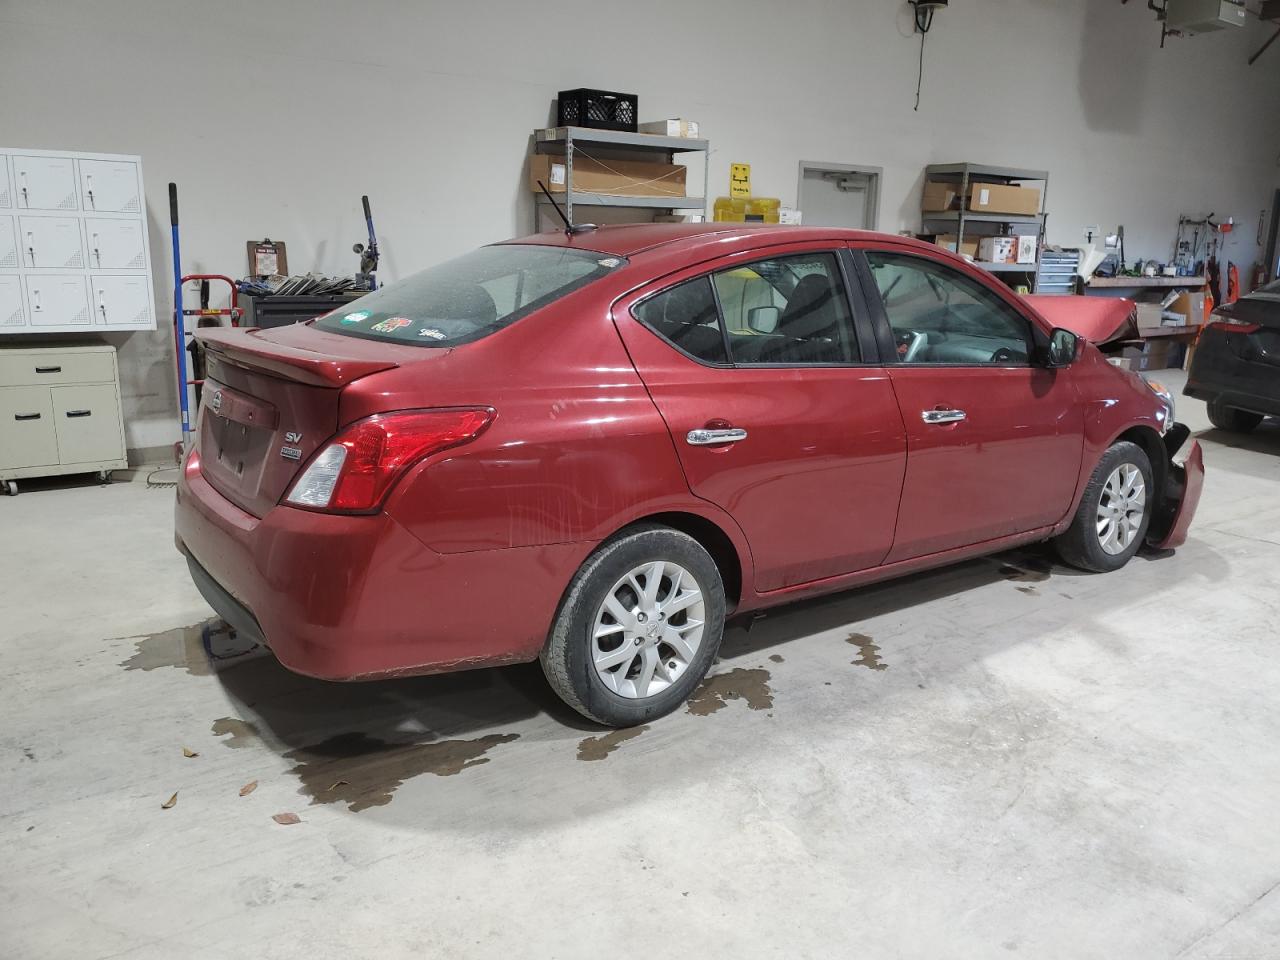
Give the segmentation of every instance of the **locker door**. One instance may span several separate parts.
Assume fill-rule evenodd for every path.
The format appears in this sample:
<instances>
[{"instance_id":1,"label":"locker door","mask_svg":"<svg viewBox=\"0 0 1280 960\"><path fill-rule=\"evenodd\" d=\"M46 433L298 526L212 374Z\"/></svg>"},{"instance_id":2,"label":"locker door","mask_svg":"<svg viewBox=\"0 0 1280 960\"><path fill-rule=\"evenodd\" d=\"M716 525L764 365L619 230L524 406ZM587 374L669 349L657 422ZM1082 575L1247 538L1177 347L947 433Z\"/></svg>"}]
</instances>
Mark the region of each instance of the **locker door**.
<instances>
[{"instance_id":1,"label":"locker door","mask_svg":"<svg viewBox=\"0 0 1280 960\"><path fill-rule=\"evenodd\" d=\"M15 269L23 265L19 255L15 232L16 227L15 218L10 215L0 214L0 269Z\"/></svg>"},{"instance_id":2,"label":"locker door","mask_svg":"<svg viewBox=\"0 0 1280 960\"><path fill-rule=\"evenodd\" d=\"M11 209L14 204L10 173L11 164L8 156L0 156L0 209Z\"/></svg>"},{"instance_id":3,"label":"locker door","mask_svg":"<svg viewBox=\"0 0 1280 960\"><path fill-rule=\"evenodd\" d=\"M82 269L86 266L79 219L67 217L39 217L25 216L18 218L20 256L22 265L29 268L68 269Z\"/></svg>"},{"instance_id":4,"label":"locker door","mask_svg":"<svg viewBox=\"0 0 1280 960\"><path fill-rule=\"evenodd\" d=\"M85 217L85 226L88 264L91 269L146 269L142 225L140 220ZM0 254L0 266L4 260Z\"/></svg>"},{"instance_id":5,"label":"locker door","mask_svg":"<svg viewBox=\"0 0 1280 960\"><path fill-rule=\"evenodd\" d=\"M60 463L87 463L121 459L123 443L120 433L120 414L114 384L57 386L50 388L57 445Z\"/></svg>"},{"instance_id":6,"label":"locker door","mask_svg":"<svg viewBox=\"0 0 1280 960\"><path fill-rule=\"evenodd\" d=\"M137 163L126 161L79 160L82 203L82 209L88 212L112 212L137 213L141 211L141 202L138 183Z\"/></svg>"},{"instance_id":7,"label":"locker door","mask_svg":"<svg viewBox=\"0 0 1280 960\"><path fill-rule=\"evenodd\" d=\"M29 275L25 277L31 327L54 326L89 326L92 322L84 275L51 275Z\"/></svg>"},{"instance_id":8,"label":"locker door","mask_svg":"<svg viewBox=\"0 0 1280 960\"><path fill-rule=\"evenodd\" d=\"M145 275L133 276L107 276L95 274L90 277L95 324L100 325L106 324L116 326L131 324L149 324L152 320L151 305L148 280Z\"/></svg>"},{"instance_id":9,"label":"locker door","mask_svg":"<svg viewBox=\"0 0 1280 960\"><path fill-rule=\"evenodd\" d=\"M58 449L51 392L48 387L40 386L0 387L0 467L10 468L58 464Z\"/></svg>"},{"instance_id":10,"label":"locker door","mask_svg":"<svg viewBox=\"0 0 1280 960\"><path fill-rule=\"evenodd\" d=\"M15 155L12 159L15 196L15 205L18 209L75 211L79 209L73 165L71 158L55 157L32 157Z\"/></svg>"},{"instance_id":11,"label":"locker door","mask_svg":"<svg viewBox=\"0 0 1280 960\"><path fill-rule=\"evenodd\" d=\"M17 275L0 275L0 327L17 328L26 326L26 319L21 285Z\"/></svg>"}]
</instances>

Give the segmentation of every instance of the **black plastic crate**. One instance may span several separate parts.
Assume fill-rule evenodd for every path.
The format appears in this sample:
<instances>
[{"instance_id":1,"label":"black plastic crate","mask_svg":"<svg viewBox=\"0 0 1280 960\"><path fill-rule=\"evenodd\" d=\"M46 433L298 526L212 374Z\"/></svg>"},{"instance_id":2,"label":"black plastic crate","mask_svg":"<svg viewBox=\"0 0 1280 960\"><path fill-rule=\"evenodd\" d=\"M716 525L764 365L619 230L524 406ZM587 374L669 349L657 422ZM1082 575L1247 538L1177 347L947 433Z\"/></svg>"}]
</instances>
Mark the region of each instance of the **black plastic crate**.
<instances>
[{"instance_id":1,"label":"black plastic crate","mask_svg":"<svg viewBox=\"0 0 1280 960\"><path fill-rule=\"evenodd\" d=\"M562 91L558 94L558 126L574 126L632 132L637 132L638 100L637 95L582 88Z\"/></svg>"}]
</instances>

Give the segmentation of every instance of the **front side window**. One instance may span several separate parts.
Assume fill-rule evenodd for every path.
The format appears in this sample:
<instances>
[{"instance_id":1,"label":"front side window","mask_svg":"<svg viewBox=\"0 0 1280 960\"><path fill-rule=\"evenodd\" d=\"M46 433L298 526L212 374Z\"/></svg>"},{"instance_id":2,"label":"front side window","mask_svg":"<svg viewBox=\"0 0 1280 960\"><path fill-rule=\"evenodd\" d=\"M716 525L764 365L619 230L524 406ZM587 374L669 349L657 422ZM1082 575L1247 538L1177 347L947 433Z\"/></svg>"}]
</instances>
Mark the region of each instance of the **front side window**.
<instances>
[{"instance_id":1,"label":"front side window","mask_svg":"<svg viewBox=\"0 0 1280 960\"><path fill-rule=\"evenodd\" d=\"M921 257L869 251L867 257L895 340L899 362L918 364L972 364L1027 365L1030 358L1030 323L983 285L948 266Z\"/></svg>"},{"instance_id":2,"label":"front side window","mask_svg":"<svg viewBox=\"0 0 1280 960\"><path fill-rule=\"evenodd\" d=\"M318 329L350 336L432 347L451 347L478 340L626 264L626 259L594 252L539 245L502 244L482 248L421 272L369 294L313 322Z\"/></svg>"},{"instance_id":3,"label":"front side window","mask_svg":"<svg viewBox=\"0 0 1280 960\"><path fill-rule=\"evenodd\" d=\"M859 361L849 305L835 256L830 253L812 253L760 261L714 274L714 283L724 317L733 362L738 365L773 364L839 364Z\"/></svg>"}]
</instances>

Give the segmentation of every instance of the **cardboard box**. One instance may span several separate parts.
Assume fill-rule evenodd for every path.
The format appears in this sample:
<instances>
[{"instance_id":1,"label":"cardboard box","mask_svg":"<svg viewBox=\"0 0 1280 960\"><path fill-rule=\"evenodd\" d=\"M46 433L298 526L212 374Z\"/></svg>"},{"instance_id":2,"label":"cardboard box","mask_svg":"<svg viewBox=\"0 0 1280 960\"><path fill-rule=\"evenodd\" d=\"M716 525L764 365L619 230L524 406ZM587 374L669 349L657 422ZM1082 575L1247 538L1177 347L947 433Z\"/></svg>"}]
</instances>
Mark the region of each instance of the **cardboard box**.
<instances>
[{"instance_id":1,"label":"cardboard box","mask_svg":"<svg viewBox=\"0 0 1280 960\"><path fill-rule=\"evenodd\" d=\"M1041 192L1038 188L1021 187L978 182L971 184L968 209L974 212L1031 215L1039 213Z\"/></svg>"},{"instance_id":2,"label":"cardboard box","mask_svg":"<svg viewBox=\"0 0 1280 960\"><path fill-rule=\"evenodd\" d=\"M639 124L638 132L671 137L699 138L699 127L698 122L676 118Z\"/></svg>"},{"instance_id":3,"label":"cardboard box","mask_svg":"<svg viewBox=\"0 0 1280 960\"><path fill-rule=\"evenodd\" d=\"M975 238L966 238L958 251L957 247L958 235L942 234L936 237L935 244L954 253L958 252L962 255L966 255L974 259L978 258L979 241Z\"/></svg>"},{"instance_id":4,"label":"cardboard box","mask_svg":"<svg viewBox=\"0 0 1280 960\"><path fill-rule=\"evenodd\" d=\"M946 211L958 206L956 202L958 197L957 185L948 183L927 181L924 187L921 208L923 212L935 212Z\"/></svg>"},{"instance_id":5,"label":"cardboard box","mask_svg":"<svg viewBox=\"0 0 1280 960\"><path fill-rule=\"evenodd\" d=\"M576 191L619 196L682 197L686 195L687 168L681 165L643 161L611 160L605 164L576 153L573 173ZM539 193L538 181L542 180L552 194L564 193L566 189L566 174L565 157L538 154L530 157L529 184L531 191Z\"/></svg>"},{"instance_id":6,"label":"cardboard box","mask_svg":"<svg viewBox=\"0 0 1280 960\"><path fill-rule=\"evenodd\" d=\"M1036 262L1038 243L1038 235L1020 235L1016 236L1017 244L1015 261L1019 264L1032 264Z\"/></svg>"},{"instance_id":7,"label":"cardboard box","mask_svg":"<svg viewBox=\"0 0 1280 960\"><path fill-rule=\"evenodd\" d=\"M979 242L979 249L978 260L982 262L1003 264L1008 263L1016 263L1017 249L1017 238L1010 236L999 236L995 237L983 237Z\"/></svg>"},{"instance_id":8,"label":"cardboard box","mask_svg":"<svg viewBox=\"0 0 1280 960\"><path fill-rule=\"evenodd\" d=\"M1198 326L1205 322L1205 296L1203 292L1187 292L1183 291L1166 297L1162 303L1161 324L1167 326Z\"/></svg>"}]
</instances>

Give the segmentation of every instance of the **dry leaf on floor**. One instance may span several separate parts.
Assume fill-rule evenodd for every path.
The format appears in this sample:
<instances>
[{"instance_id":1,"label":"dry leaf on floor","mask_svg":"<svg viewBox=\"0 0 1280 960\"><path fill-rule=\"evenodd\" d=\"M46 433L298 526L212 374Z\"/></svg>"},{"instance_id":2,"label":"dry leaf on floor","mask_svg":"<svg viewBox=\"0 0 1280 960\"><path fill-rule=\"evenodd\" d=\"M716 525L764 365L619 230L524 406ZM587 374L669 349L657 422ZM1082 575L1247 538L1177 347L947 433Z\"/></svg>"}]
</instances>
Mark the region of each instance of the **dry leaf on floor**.
<instances>
[{"instance_id":1,"label":"dry leaf on floor","mask_svg":"<svg viewBox=\"0 0 1280 960\"><path fill-rule=\"evenodd\" d=\"M276 822L283 825L299 824L301 821L297 814L292 812L285 812L273 815L272 819Z\"/></svg>"},{"instance_id":2,"label":"dry leaf on floor","mask_svg":"<svg viewBox=\"0 0 1280 960\"><path fill-rule=\"evenodd\" d=\"M347 785L349 784L349 780L341 779L336 781L331 785L329 786L328 791L330 792L340 786Z\"/></svg>"},{"instance_id":3,"label":"dry leaf on floor","mask_svg":"<svg viewBox=\"0 0 1280 960\"><path fill-rule=\"evenodd\" d=\"M168 800L162 803L161 808L166 810L172 808L177 802L178 793L176 791Z\"/></svg>"},{"instance_id":4,"label":"dry leaf on floor","mask_svg":"<svg viewBox=\"0 0 1280 960\"><path fill-rule=\"evenodd\" d=\"M247 783L239 789L239 796L243 797L253 792L258 787L258 781L254 780Z\"/></svg>"},{"instance_id":5,"label":"dry leaf on floor","mask_svg":"<svg viewBox=\"0 0 1280 960\"><path fill-rule=\"evenodd\" d=\"M185 747L183 749L183 756L186 758L194 758L199 756L199 753L191 750Z\"/></svg>"}]
</instances>

